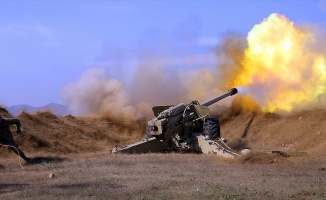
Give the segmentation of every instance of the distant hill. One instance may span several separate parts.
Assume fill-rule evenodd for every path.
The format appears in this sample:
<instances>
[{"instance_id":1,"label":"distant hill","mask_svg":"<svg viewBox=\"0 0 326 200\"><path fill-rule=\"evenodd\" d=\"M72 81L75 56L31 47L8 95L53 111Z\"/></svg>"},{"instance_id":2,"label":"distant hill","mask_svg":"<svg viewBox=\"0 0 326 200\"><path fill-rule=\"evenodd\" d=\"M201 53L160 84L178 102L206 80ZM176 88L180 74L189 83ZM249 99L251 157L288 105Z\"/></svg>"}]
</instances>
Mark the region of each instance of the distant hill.
<instances>
[{"instance_id":1,"label":"distant hill","mask_svg":"<svg viewBox=\"0 0 326 200\"><path fill-rule=\"evenodd\" d=\"M19 115L22 111L27 111L25 112L31 113L39 111L50 111L54 114L58 116L61 116L69 114L68 107L68 106L63 105L55 103L51 103L41 107L35 107L28 105L17 105L9 107L6 108L11 115L15 116Z\"/></svg>"}]
</instances>

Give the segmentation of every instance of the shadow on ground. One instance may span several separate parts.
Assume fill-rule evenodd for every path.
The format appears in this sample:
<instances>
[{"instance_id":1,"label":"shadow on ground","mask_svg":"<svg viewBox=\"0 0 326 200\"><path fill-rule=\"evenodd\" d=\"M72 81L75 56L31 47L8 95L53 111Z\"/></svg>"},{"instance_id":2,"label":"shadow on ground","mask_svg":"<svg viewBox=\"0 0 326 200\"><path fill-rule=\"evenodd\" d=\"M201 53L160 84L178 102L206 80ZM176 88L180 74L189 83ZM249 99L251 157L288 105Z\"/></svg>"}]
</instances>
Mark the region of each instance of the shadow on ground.
<instances>
[{"instance_id":1,"label":"shadow on ground","mask_svg":"<svg viewBox=\"0 0 326 200\"><path fill-rule=\"evenodd\" d=\"M28 184L17 184L13 183L15 184L9 183L0 183L0 196L2 196L2 194L11 193L13 193L24 190L29 187L31 186ZM6 198L0 198L3 199L8 199Z\"/></svg>"},{"instance_id":2,"label":"shadow on ground","mask_svg":"<svg viewBox=\"0 0 326 200\"><path fill-rule=\"evenodd\" d=\"M22 188L28 186L28 184L0 184L0 189L13 188Z\"/></svg>"},{"instance_id":3,"label":"shadow on ground","mask_svg":"<svg viewBox=\"0 0 326 200\"><path fill-rule=\"evenodd\" d=\"M29 165L37 164L48 163L57 163L69 160L68 158L54 157L48 156L42 157L42 156L40 157L34 157L29 160L26 164Z\"/></svg>"},{"instance_id":4,"label":"shadow on ground","mask_svg":"<svg viewBox=\"0 0 326 200\"><path fill-rule=\"evenodd\" d=\"M112 183L99 183L101 184L95 183L81 183L77 184L62 184L54 186L53 186L54 188L63 189L72 189L74 188L79 189L83 189L90 188L94 189L94 191L102 186L104 186L112 189L116 189L125 188L126 186L118 184Z\"/></svg>"}]
</instances>

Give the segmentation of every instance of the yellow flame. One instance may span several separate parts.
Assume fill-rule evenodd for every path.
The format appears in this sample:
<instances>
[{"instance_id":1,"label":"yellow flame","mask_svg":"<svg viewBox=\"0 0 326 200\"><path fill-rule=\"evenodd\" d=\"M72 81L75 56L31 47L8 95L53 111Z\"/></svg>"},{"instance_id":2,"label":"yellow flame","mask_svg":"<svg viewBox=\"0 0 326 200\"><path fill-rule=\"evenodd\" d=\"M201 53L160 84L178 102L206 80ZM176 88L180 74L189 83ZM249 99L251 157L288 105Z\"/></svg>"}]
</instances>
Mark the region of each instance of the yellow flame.
<instances>
[{"instance_id":1,"label":"yellow flame","mask_svg":"<svg viewBox=\"0 0 326 200\"><path fill-rule=\"evenodd\" d=\"M297 106L304 106L317 100L318 96L325 93L326 79L326 60L324 56L314 52L311 48L315 42L313 34L298 28L294 26L294 23L282 15L276 14L271 14L268 18L264 19L259 25L254 26L249 33L247 38L248 46L244 53L243 70L239 73L234 81L234 86L257 87L266 88L262 90L264 94L256 94L259 98L260 104L263 110L270 112L285 111L290 112Z\"/></svg>"}]
</instances>

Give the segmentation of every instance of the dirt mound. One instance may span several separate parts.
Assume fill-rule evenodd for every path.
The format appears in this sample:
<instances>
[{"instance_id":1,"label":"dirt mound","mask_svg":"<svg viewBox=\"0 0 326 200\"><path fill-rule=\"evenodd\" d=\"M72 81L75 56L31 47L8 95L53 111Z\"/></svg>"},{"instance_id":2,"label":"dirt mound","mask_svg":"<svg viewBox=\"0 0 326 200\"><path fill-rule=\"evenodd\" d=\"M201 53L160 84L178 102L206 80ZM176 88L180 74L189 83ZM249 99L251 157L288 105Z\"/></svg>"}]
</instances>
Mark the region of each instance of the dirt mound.
<instances>
[{"instance_id":1,"label":"dirt mound","mask_svg":"<svg viewBox=\"0 0 326 200\"><path fill-rule=\"evenodd\" d=\"M74 154L101 151L108 151L115 146L130 144L145 138L146 121L121 121L117 122L106 119L93 117L76 117L69 115L58 117L48 111L42 112L31 113L23 112L17 116L21 121L23 134L19 136L15 134L14 125L12 128L14 138L26 154L41 155L45 154L56 155ZM286 151L302 151L307 152L312 156L322 156L326 150L326 110L314 110L297 113L286 117L268 113L246 112L240 111L234 112L230 111L227 115L220 116L221 128L221 136L228 140L228 145L238 150L248 148L257 152ZM245 162L267 162L274 159L263 155L252 155ZM0 107L0 114L7 118L11 115L4 109ZM5 148L1 148L0 150L3 157L7 155Z\"/></svg>"},{"instance_id":2,"label":"dirt mound","mask_svg":"<svg viewBox=\"0 0 326 200\"><path fill-rule=\"evenodd\" d=\"M8 111L4 108L0 107L0 115L4 117L11 117L11 116Z\"/></svg>"},{"instance_id":3,"label":"dirt mound","mask_svg":"<svg viewBox=\"0 0 326 200\"><path fill-rule=\"evenodd\" d=\"M290 163L286 160L287 159L275 154L260 152L251 152L241 157L240 156L238 160L240 163L259 164L273 164L277 163L278 164L282 163L282 164L286 163Z\"/></svg>"},{"instance_id":4,"label":"dirt mound","mask_svg":"<svg viewBox=\"0 0 326 200\"><path fill-rule=\"evenodd\" d=\"M75 154L89 152L94 152L98 151L109 150L117 145L125 145L141 139L143 138L143 133L141 130L145 129L145 123L141 122L114 122L99 118L91 117L75 117L71 115L60 117L56 116L48 111L43 112L37 112L32 114L25 112L20 113L17 117L22 122L22 135L16 135L14 126L11 127L14 138L22 150L28 155L32 154L37 155L50 154L54 155ZM1 110L4 117L11 117L6 110ZM8 151L4 148L0 149L2 155L8 155Z\"/></svg>"},{"instance_id":5,"label":"dirt mound","mask_svg":"<svg viewBox=\"0 0 326 200\"><path fill-rule=\"evenodd\" d=\"M221 128L222 137L226 138L230 141L229 144L231 146L240 142L241 146L260 151L282 150L283 151L304 151L310 153L310 155L322 156L326 150L326 111L318 109L317 110L307 111L294 114L290 116L283 116L267 113L256 114L252 113L239 113L234 115L224 116L220 119L222 127Z\"/></svg>"}]
</instances>

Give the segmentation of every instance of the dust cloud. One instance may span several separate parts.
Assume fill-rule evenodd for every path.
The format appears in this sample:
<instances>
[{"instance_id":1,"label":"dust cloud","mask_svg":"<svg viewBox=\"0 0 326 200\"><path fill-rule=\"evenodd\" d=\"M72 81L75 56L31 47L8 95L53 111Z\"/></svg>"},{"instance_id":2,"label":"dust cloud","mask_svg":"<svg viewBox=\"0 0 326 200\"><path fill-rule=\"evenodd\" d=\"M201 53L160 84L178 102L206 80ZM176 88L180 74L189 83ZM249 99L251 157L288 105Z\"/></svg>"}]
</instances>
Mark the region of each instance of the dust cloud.
<instances>
[{"instance_id":1,"label":"dust cloud","mask_svg":"<svg viewBox=\"0 0 326 200\"><path fill-rule=\"evenodd\" d=\"M148 118L153 116L151 108L157 105L174 105L181 102L188 103L193 100L197 100L203 102L221 94L227 92L227 88L219 87L220 81L214 74L218 73L216 69L202 68L204 69L175 73L165 71L161 68L150 67L140 67L136 72L134 76L133 83L130 87L126 87L122 82L110 76L104 68L94 68L90 69L83 74L77 82L71 83L65 87L62 93L64 98L70 107L73 114L78 115L98 115L105 118L117 120L135 120L144 118ZM231 105L231 101L223 101L222 104ZM216 108L211 105L213 113Z\"/></svg>"},{"instance_id":2,"label":"dust cloud","mask_svg":"<svg viewBox=\"0 0 326 200\"><path fill-rule=\"evenodd\" d=\"M204 66L199 69L166 70L164 61L142 62L132 76L132 83L127 87L122 81L110 76L104 68L93 68L85 72L77 82L67 85L63 91L63 96L74 114L87 115L92 114L112 119L131 120L152 117L151 107L158 105L171 105L181 103L187 103L193 100L203 102L224 93L232 87L237 87L239 91L238 97L232 97L217 104L243 112L255 112L288 113L315 108L326 108L326 58L325 41L323 31L307 25L299 27L284 16L277 14L272 14L257 25L249 32L247 38L236 34L228 34L215 49L217 65L213 67ZM221 108L213 105L209 109L214 113Z\"/></svg>"},{"instance_id":3,"label":"dust cloud","mask_svg":"<svg viewBox=\"0 0 326 200\"><path fill-rule=\"evenodd\" d=\"M76 83L72 83L66 86L63 91L63 95L66 100L69 104L71 110L74 114L81 115L99 115L106 118L122 120L129 119L131 115L136 117L134 118L141 118L137 114L137 108L130 105L129 98L128 94L122 82L109 76L106 71L102 68L92 68L85 72Z\"/></svg>"}]
</instances>

